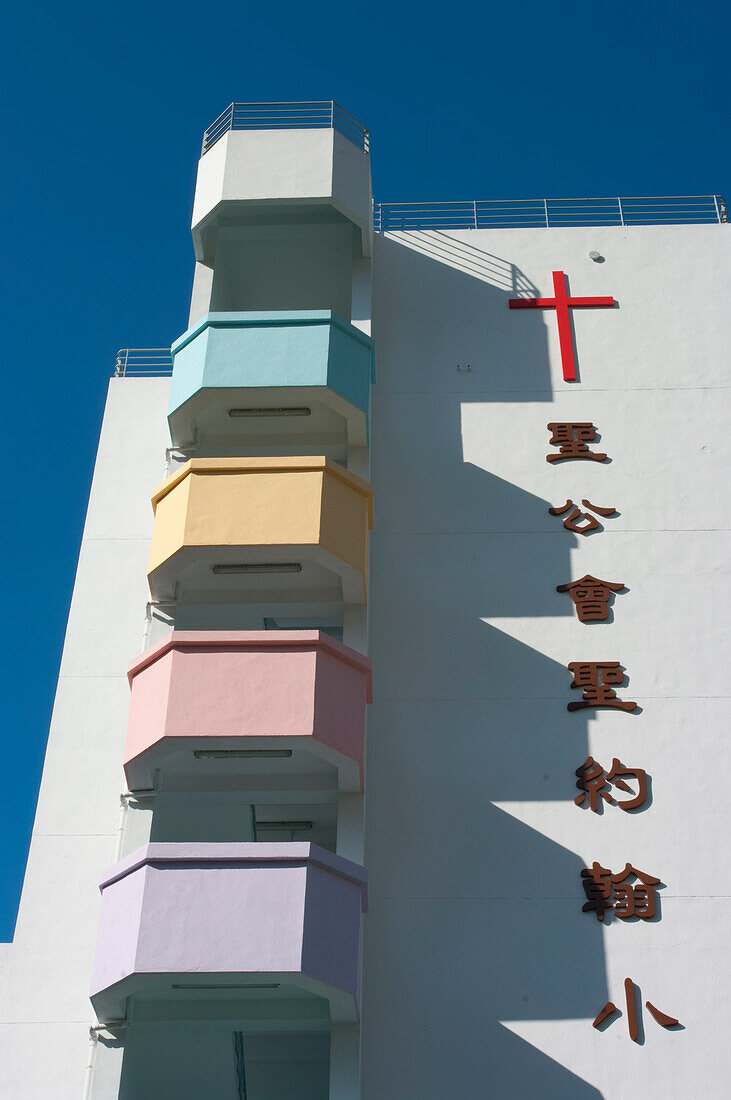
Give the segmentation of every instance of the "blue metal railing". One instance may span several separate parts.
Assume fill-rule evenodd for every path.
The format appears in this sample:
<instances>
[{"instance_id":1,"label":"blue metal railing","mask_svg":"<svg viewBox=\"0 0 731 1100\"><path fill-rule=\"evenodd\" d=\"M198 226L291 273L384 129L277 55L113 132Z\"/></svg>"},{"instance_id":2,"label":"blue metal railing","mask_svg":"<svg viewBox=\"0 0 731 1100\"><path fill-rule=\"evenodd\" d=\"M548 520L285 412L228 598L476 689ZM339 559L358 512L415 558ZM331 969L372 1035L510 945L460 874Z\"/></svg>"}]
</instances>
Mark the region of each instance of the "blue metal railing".
<instances>
[{"instance_id":1,"label":"blue metal railing","mask_svg":"<svg viewBox=\"0 0 731 1100\"><path fill-rule=\"evenodd\" d=\"M300 129L329 128L337 130L366 153L369 153L369 131L334 101L310 101L293 103L232 103L204 132L202 146L202 156L229 130L248 129Z\"/></svg>"},{"instance_id":2,"label":"blue metal railing","mask_svg":"<svg viewBox=\"0 0 731 1100\"><path fill-rule=\"evenodd\" d=\"M377 232L393 231L492 228L549 228L591 226L615 226L723 223L729 221L727 203L722 195L698 196L620 197L565 199L495 200L431 203L374 204L374 227Z\"/></svg>"}]
</instances>

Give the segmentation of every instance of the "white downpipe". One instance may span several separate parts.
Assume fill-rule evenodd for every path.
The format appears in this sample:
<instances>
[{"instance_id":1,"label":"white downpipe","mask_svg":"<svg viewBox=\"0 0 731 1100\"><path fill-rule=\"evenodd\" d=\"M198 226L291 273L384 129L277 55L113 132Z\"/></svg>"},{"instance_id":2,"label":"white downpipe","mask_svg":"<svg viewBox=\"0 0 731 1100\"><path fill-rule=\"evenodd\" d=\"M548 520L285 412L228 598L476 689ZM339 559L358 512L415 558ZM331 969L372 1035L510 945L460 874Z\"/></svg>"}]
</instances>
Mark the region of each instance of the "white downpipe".
<instances>
[{"instance_id":1,"label":"white downpipe","mask_svg":"<svg viewBox=\"0 0 731 1100\"><path fill-rule=\"evenodd\" d=\"M146 799L154 798L156 793L155 788L149 788L124 792L120 794L120 813L117 834L114 862L118 862L121 858L130 799L138 802Z\"/></svg>"},{"instance_id":2,"label":"white downpipe","mask_svg":"<svg viewBox=\"0 0 731 1100\"><path fill-rule=\"evenodd\" d=\"M153 616L156 609L159 609L170 618L174 619L175 610L177 607L177 601L174 599L170 600L152 600L147 602L145 614L145 625L143 633L142 646L142 651L148 648L150 637Z\"/></svg>"},{"instance_id":3,"label":"white downpipe","mask_svg":"<svg viewBox=\"0 0 731 1100\"><path fill-rule=\"evenodd\" d=\"M126 1032L127 1020L114 1020L106 1024L92 1024L89 1028L89 1051L85 1073L82 1100L91 1100L92 1094L94 1071L100 1033L105 1032L115 1037L114 1032Z\"/></svg>"},{"instance_id":4,"label":"white downpipe","mask_svg":"<svg viewBox=\"0 0 731 1100\"><path fill-rule=\"evenodd\" d=\"M122 851L128 806L128 797L123 794L120 797L120 813L118 825L117 836L114 859L115 863L120 860Z\"/></svg>"},{"instance_id":5,"label":"white downpipe","mask_svg":"<svg viewBox=\"0 0 731 1100\"><path fill-rule=\"evenodd\" d=\"M91 1093L93 1081L93 1075L96 1051L98 1043L98 1035L94 1027L90 1027L89 1031L90 1035L88 1059L85 1071L84 1084L82 1096L82 1100L91 1100Z\"/></svg>"}]
</instances>

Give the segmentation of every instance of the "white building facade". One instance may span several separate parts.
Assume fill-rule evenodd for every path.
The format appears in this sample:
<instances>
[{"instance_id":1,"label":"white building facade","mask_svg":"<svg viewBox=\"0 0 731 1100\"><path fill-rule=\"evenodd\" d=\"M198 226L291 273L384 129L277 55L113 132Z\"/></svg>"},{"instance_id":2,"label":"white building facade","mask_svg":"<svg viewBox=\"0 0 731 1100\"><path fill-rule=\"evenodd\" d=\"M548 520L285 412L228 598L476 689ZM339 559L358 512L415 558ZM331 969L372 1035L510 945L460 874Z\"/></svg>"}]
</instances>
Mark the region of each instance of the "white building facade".
<instances>
[{"instance_id":1,"label":"white building facade","mask_svg":"<svg viewBox=\"0 0 731 1100\"><path fill-rule=\"evenodd\" d=\"M729 901L719 867L728 845L724 745L727 653L728 247L722 199L372 207L368 132L333 103L259 109L234 104L205 135L192 220L196 262L189 328L155 363L125 353L110 383L15 939L0 955L0 1096L11 1098L305 1100L540 1097L549 1100L725 1096L730 1069L723 1022L729 975Z\"/></svg>"}]
</instances>

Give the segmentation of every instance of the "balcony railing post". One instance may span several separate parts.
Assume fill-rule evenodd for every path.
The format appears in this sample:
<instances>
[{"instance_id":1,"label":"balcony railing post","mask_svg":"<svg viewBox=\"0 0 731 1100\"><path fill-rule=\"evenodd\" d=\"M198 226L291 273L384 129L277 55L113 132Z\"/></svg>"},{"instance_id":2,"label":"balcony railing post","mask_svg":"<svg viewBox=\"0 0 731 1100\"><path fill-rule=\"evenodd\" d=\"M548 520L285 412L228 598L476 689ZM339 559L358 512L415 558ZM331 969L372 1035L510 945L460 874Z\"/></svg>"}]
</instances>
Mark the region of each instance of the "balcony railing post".
<instances>
[{"instance_id":1,"label":"balcony railing post","mask_svg":"<svg viewBox=\"0 0 731 1100\"><path fill-rule=\"evenodd\" d=\"M620 222L621 226L625 227L624 215L621 197L617 197L619 215L620 217Z\"/></svg>"},{"instance_id":2,"label":"balcony railing post","mask_svg":"<svg viewBox=\"0 0 731 1100\"><path fill-rule=\"evenodd\" d=\"M545 227L548 228L550 227L549 222L548 201L544 198L543 202L544 206L545 222Z\"/></svg>"},{"instance_id":3,"label":"balcony railing post","mask_svg":"<svg viewBox=\"0 0 731 1100\"><path fill-rule=\"evenodd\" d=\"M477 229L478 225L477 202L475 201L473 202L474 214L474 228Z\"/></svg>"}]
</instances>

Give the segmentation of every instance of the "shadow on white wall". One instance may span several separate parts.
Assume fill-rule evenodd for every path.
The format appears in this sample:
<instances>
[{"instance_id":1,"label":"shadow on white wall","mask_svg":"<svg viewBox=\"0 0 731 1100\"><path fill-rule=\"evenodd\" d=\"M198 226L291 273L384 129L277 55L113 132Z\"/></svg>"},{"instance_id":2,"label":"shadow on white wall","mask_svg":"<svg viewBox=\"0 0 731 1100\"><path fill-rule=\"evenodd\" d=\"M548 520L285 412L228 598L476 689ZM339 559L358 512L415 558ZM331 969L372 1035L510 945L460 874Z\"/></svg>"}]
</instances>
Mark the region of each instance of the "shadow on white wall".
<instances>
[{"instance_id":1,"label":"shadow on white wall","mask_svg":"<svg viewBox=\"0 0 731 1100\"><path fill-rule=\"evenodd\" d=\"M461 414L464 402L550 401L552 396L545 326L540 318L522 327L519 342L497 318L526 283L513 265L443 233L389 236L376 246L389 252L376 288L378 376L373 413L373 476L377 520L372 542L371 603L375 698L368 721L368 801L366 864L369 868L371 911L365 923L363 1096L409 1100L428 1096L547 1100L599 1100L599 1090L502 1025L504 1021L581 1020L589 1038L591 1021L608 997L601 926L581 912L581 857L492 805L495 800L555 801L557 786L573 798L573 772L589 753L587 719L566 712L567 672L562 664L483 621L492 616L555 616L555 578L569 576L575 536L556 537L545 500L463 459ZM455 371L455 362L473 364L470 375Z\"/></svg>"}]
</instances>

